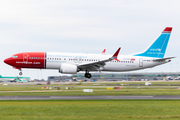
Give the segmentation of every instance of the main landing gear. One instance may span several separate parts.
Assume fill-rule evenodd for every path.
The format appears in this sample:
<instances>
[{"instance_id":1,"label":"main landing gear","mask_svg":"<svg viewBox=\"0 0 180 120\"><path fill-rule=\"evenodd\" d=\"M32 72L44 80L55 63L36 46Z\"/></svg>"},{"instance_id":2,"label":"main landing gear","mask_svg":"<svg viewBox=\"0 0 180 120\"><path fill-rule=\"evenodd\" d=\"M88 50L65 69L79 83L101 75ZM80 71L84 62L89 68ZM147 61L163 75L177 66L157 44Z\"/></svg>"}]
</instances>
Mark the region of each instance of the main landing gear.
<instances>
[{"instance_id":1,"label":"main landing gear","mask_svg":"<svg viewBox=\"0 0 180 120\"><path fill-rule=\"evenodd\" d=\"M91 73L90 75L89 71L86 71L85 75L83 75L87 78L91 78Z\"/></svg>"}]
</instances>

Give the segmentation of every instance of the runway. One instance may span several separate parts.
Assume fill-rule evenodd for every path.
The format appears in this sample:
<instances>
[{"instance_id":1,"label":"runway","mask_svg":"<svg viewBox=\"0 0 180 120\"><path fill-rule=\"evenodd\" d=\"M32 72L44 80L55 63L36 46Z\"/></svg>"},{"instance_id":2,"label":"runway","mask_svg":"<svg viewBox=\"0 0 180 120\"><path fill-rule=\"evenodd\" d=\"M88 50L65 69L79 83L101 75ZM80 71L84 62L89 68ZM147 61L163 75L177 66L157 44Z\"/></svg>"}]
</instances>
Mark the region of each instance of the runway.
<instances>
[{"instance_id":1,"label":"runway","mask_svg":"<svg viewBox=\"0 0 180 120\"><path fill-rule=\"evenodd\" d=\"M141 100L145 99L148 100L146 99L154 100L152 99L157 100L180 100L180 96L179 95L175 96L174 95L172 96L159 95L155 96L139 96L129 95L125 95L123 96L0 96L0 100L94 100L92 99L97 100L103 100L112 99L110 100L115 99L132 99L130 100L137 99L143 99Z\"/></svg>"}]
</instances>

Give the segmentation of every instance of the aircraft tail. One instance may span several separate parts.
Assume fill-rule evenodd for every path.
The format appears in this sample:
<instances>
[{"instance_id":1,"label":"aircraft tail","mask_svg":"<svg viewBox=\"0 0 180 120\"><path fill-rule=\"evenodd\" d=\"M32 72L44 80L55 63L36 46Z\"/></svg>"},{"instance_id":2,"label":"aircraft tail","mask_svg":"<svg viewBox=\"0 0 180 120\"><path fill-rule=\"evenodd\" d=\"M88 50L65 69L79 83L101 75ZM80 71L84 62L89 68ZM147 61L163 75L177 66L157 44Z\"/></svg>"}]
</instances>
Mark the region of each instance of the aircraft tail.
<instances>
[{"instance_id":1,"label":"aircraft tail","mask_svg":"<svg viewBox=\"0 0 180 120\"><path fill-rule=\"evenodd\" d=\"M164 57L166 50L167 46L170 36L172 29L172 27L166 27L161 34L149 48L144 52L139 54L135 54L134 56L139 56L148 57L163 58L164 58Z\"/></svg>"}]
</instances>

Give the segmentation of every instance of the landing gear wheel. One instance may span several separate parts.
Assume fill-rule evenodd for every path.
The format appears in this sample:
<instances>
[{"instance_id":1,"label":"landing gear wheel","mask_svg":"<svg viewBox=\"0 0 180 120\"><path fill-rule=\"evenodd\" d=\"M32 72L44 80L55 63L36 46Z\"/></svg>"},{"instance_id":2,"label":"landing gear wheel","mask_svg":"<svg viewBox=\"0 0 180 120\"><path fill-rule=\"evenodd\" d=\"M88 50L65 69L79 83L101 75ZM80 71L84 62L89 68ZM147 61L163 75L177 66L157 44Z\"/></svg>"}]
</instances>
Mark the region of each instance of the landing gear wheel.
<instances>
[{"instance_id":1,"label":"landing gear wheel","mask_svg":"<svg viewBox=\"0 0 180 120\"><path fill-rule=\"evenodd\" d=\"M84 77L85 76L87 79L88 73L85 73Z\"/></svg>"},{"instance_id":2,"label":"landing gear wheel","mask_svg":"<svg viewBox=\"0 0 180 120\"><path fill-rule=\"evenodd\" d=\"M19 72L20 77L23 73L21 72Z\"/></svg>"},{"instance_id":3,"label":"landing gear wheel","mask_svg":"<svg viewBox=\"0 0 180 120\"><path fill-rule=\"evenodd\" d=\"M87 78L91 78L91 74L89 73L85 73L85 77Z\"/></svg>"}]
</instances>

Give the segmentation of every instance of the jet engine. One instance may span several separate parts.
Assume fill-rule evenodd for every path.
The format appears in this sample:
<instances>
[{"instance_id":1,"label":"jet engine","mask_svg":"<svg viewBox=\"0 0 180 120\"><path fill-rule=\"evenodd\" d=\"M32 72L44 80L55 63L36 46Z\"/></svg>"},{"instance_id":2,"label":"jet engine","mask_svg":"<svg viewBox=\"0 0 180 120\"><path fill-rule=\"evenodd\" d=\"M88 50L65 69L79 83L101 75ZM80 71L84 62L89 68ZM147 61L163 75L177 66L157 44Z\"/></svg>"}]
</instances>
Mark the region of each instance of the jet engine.
<instances>
[{"instance_id":1,"label":"jet engine","mask_svg":"<svg viewBox=\"0 0 180 120\"><path fill-rule=\"evenodd\" d=\"M64 63L62 64L61 65L59 71L60 73L69 74L76 74L78 69L76 65Z\"/></svg>"}]
</instances>

